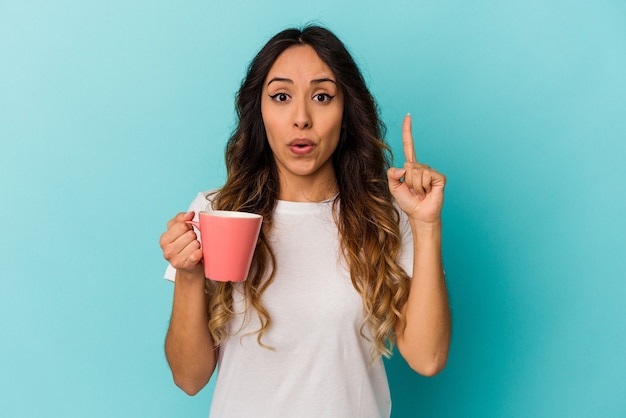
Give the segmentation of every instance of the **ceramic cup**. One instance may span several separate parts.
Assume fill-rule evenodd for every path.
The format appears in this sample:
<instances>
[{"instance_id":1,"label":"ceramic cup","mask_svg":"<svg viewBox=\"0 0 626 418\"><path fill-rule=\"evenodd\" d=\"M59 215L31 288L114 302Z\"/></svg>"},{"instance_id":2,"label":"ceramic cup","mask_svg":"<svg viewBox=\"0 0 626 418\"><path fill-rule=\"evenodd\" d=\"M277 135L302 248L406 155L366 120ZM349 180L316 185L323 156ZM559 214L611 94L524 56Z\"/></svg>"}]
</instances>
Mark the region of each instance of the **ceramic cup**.
<instances>
[{"instance_id":1,"label":"ceramic cup","mask_svg":"<svg viewBox=\"0 0 626 418\"><path fill-rule=\"evenodd\" d=\"M203 258L206 278L211 280L225 282L244 282L247 278L256 246L262 222L262 215L233 211L205 211L199 213L199 222L187 221L200 231L200 240L202 244Z\"/></svg>"}]
</instances>

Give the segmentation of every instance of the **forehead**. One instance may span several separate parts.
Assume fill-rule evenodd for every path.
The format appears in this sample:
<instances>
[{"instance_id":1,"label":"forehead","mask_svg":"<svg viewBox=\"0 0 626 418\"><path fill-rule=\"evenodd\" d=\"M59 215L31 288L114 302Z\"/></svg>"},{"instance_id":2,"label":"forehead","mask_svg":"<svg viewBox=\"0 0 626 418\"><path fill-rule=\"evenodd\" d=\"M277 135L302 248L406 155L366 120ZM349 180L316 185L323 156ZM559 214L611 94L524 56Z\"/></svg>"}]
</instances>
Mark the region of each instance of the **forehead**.
<instances>
[{"instance_id":1,"label":"forehead","mask_svg":"<svg viewBox=\"0 0 626 418\"><path fill-rule=\"evenodd\" d=\"M335 79L333 72L327 64L322 60L311 46L307 45L293 46L287 49L280 54L270 69L266 78L266 81L271 78L276 77L282 77L304 79L313 79L322 76L329 78Z\"/></svg>"}]
</instances>

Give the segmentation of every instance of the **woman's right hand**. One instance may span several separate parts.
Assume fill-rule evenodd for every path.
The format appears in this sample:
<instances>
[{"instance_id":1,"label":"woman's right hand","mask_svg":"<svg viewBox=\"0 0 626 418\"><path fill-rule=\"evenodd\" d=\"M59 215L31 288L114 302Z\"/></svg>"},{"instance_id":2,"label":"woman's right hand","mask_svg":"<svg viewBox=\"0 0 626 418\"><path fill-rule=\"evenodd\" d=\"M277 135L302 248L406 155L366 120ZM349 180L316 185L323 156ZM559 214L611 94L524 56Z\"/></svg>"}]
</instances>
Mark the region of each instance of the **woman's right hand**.
<instances>
[{"instance_id":1,"label":"woman's right hand","mask_svg":"<svg viewBox=\"0 0 626 418\"><path fill-rule=\"evenodd\" d=\"M180 271L186 271L192 273L203 272L202 253L200 244L194 231L192 226L185 222L193 220L194 212L187 212L178 214L167 223L167 230L160 236L160 245L165 259L175 268Z\"/></svg>"}]
</instances>

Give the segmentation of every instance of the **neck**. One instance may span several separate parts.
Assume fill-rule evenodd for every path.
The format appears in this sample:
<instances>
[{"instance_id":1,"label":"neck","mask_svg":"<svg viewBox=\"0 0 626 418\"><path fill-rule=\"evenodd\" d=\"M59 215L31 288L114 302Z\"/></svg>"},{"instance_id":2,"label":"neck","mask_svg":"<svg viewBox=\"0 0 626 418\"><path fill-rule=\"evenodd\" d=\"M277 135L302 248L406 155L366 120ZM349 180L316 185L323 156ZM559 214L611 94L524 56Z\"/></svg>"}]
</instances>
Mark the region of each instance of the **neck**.
<instances>
[{"instance_id":1,"label":"neck","mask_svg":"<svg viewBox=\"0 0 626 418\"><path fill-rule=\"evenodd\" d=\"M280 184L279 199L284 201L301 202L321 202L332 198L338 194L338 187L333 173L332 178L320 179L315 180L305 177L300 178L296 177L292 177L286 178L281 175Z\"/></svg>"}]
</instances>

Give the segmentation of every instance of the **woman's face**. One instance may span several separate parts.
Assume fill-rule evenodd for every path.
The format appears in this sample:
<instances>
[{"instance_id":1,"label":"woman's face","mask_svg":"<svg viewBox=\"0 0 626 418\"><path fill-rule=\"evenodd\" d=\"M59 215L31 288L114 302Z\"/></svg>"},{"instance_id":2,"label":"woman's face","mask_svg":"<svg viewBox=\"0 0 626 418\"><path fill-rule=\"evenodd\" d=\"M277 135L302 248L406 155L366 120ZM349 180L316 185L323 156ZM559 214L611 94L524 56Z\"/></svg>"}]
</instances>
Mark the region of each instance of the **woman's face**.
<instances>
[{"instance_id":1,"label":"woman's face","mask_svg":"<svg viewBox=\"0 0 626 418\"><path fill-rule=\"evenodd\" d=\"M333 169L331 156L337 147L341 131L344 102L342 93L331 70L319 57L313 48L307 45L291 47L281 54L271 68L263 84L261 107L262 116L270 146L277 164L282 192L286 186L301 187L325 184L335 184L335 174Z\"/></svg>"}]
</instances>

